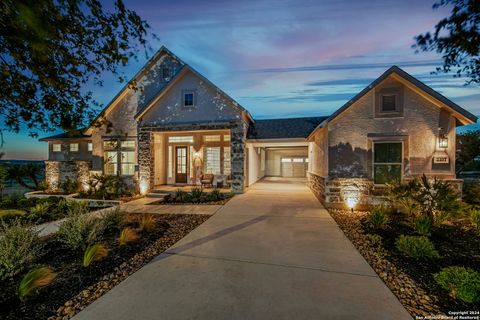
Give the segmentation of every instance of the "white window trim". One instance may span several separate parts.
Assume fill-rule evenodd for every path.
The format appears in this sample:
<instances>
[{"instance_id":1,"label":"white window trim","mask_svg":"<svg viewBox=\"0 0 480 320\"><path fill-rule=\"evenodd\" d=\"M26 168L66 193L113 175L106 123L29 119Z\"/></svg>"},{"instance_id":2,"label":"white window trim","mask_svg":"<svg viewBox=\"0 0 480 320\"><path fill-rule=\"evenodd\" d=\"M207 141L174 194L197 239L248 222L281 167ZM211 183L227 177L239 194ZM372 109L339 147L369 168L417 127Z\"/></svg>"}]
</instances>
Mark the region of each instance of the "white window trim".
<instances>
[{"instance_id":1,"label":"white window trim","mask_svg":"<svg viewBox=\"0 0 480 320\"><path fill-rule=\"evenodd\" d=\"M402 140L385 140L377 141L373 140L372 143L372 179L374 183L374 186L385 186L385 184L375 183L375 165L401 165L401 169L400 180L401 184L404 180L404 141ZM375 162L375 144L381 144L383 143L390 143L388 144L396 143L400 143L401 145L401 153L402 151L401 158L401 163L385 163Z\"/></svg>"},{"instance_id":2,"label":"white window trim","mask_svg":"<svg viewBox=\"0 0 480 320\"><path fill-rule=\"evenodd\" d=\"M58 143L54 143L53 145L52 143L52 152L56 152L55 153L63 151L61 150L62 148L62 144ZM55 146L59 146L59 150L55 150Z\"/></svg>"},{"instance_id":3,"label":"white window trim","mask_svg":"<svg viewBox=\"0 0 480 320\"><path fill-rule=\"evenodd\" d=\"M93 144L92 142L88 142L87 145L87 150L88 152L92 152L93 150Z\"/></svg>"},{"instance_id":4,"label":"white window trim","mask_svg":"<svg viewBox=\"0 0 480 320\"><path fill-rule=\"evenodd\" d=\"M196 94L194 90L184 90L186 91L182 91L182 106L185 108L192 108L196 107ZM192 105L186 105L185 102L185 95L188 95L186 94L190 94L192 95L192 99L193 101Z\"/></svg>"},{"instance_id":5,"label":"white window trim","mask_svg":"<svg viewBox=\"0 0 480 320\"><path fill-rule=\"evenodd\" d=\"M69 151L72 152L79 152L79 147L80 149L79 143L70 143L69 146ZM76 148L76 150L72 150L72 146L74 145L78 146Z\"/></svg>"}]
</instances>

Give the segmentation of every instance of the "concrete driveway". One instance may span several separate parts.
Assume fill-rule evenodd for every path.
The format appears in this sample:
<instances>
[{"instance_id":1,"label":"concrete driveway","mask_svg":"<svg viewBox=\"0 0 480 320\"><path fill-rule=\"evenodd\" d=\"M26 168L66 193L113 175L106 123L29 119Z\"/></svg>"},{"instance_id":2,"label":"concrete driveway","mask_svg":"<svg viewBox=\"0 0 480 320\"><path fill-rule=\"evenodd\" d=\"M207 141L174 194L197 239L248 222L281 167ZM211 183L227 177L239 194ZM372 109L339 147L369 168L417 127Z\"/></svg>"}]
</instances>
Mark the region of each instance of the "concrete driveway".
<instances>
[{"instance_id":1,"label":"concrete driveway","mask_svg":"<svg viewBox=\"0 0 480 320\"><path fill-rule=\"evenodd\" d=\"M252 319L411 319L408 313L343 234L334 221L306 187L304 180L265 179L251 187L246 193L233 198L211 218L153 261L120 284L76 316L76 320L85 319Z\"/></svg>"}]
</instances>

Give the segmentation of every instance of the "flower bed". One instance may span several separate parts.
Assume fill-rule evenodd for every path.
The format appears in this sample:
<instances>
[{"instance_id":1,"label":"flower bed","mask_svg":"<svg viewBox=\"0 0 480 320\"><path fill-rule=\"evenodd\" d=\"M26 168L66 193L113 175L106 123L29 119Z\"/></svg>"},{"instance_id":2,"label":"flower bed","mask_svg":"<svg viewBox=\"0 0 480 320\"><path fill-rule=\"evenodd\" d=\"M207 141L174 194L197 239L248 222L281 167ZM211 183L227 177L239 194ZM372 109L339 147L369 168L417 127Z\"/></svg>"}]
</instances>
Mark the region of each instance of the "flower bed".
<instances>
[{"instance_id":1,"label":"flower bed","mask_svg":"<svg viewBox=\"0 0 480 320\"><path fill-rule=\"evenodd\" d=\"M146 232L139 232L140 238L123 246L119 245L119 230L107 231L101 237L101 244L108 246L108 255L101 260L95 262L87 268L82 265L83 249L73 250L60 241L58 234L54 235L43 241L42 246L42 254L33 264L39 266L48 265L57 275L54 281L46 287L42 288L40 293L32 296L21 302L17 295L17 290L21 277L19 275L0 282L1 291L0 296L0 319L68 319L134 272L179 240L209 217L201 215L159 215L150 217L154 219L154 228ZM125 218L124 227L138 229L140 214L127 214Z\"/></svg>"},{"instance_id":2,"label":"flower bed","mask_svg":"<svg viewBox=\"0 0 480 320\"><path fill-rule=\"evenodd\" d=\"M197 205L201 204L210 205L223 205L230 200L234 196L230 193L222 193L216 189L210 192L203 192L203 188L191 188L193 189L189 192L178 190L173 194L169 194L165 195L163 199L147 204L150 205L159 205L163 204L176 205L189 205L193 204Z\"/></svg>"},{"instance_id":3,"label":"flower bed","mask_svg":"<svg viewBox=\"0 0 480 320\"><path fill-rule=\"evenodd\" d=\"M384 228L372 228L367 222L367 212L353 212L341 210L330 210L330 213L345 234L410 313L413 316L424 316L444 314L454 311L480 310L480 304L469 304L453 298L434 280L434 274L440 271L443 267L456 266L463 266L478 270L480 263L480 238L473 230L462 227L461 220L447 225L443 224L438 227L433 227L430 238L439 254L439 258L418 260L402 254L397 248L395 242L402 235L415 235L414 231L401 214L391 215L388 225Z\"/></svg>"}]
</instances>

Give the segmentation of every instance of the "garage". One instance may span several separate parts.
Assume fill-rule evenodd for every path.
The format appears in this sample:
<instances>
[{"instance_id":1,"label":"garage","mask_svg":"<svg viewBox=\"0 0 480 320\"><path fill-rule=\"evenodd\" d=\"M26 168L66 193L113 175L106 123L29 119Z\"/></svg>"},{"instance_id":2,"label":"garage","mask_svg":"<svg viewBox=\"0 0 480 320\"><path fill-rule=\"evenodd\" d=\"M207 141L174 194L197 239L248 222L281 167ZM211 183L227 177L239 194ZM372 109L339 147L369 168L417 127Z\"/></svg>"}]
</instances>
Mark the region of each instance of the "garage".
<instances>
[{"instance_id":1,"label":"garage","mask_svg":"<svg viewBox=\"0 0 480 320\"><path fill-rule=\"evenodd\" d=\"M277 148L266 148L266 169L265 176L273 176L291 178L305 178L308 167L308 152L307 147L279 147Z\"/></svg>"}]
</instances>

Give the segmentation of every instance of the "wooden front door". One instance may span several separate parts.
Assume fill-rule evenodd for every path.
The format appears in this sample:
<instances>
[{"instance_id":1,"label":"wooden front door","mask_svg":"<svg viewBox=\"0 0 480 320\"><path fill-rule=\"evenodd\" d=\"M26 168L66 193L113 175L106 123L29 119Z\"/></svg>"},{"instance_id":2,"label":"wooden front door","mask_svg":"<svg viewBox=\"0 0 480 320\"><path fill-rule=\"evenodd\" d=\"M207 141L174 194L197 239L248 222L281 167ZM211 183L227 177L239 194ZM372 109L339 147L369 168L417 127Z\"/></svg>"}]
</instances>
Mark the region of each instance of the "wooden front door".
<instances>
[{"instance_id":1,"label":"wooden front door","mask_svg":"<svg viewBox=\"0 0 480 320\"><path fill-rule=\"evenodd\" d=\"M187 147L185 146L177 146L175 149L175 157L176 161L175 168L175 182L178 183L187 183Z\"/></svg>"}]
</instances>

